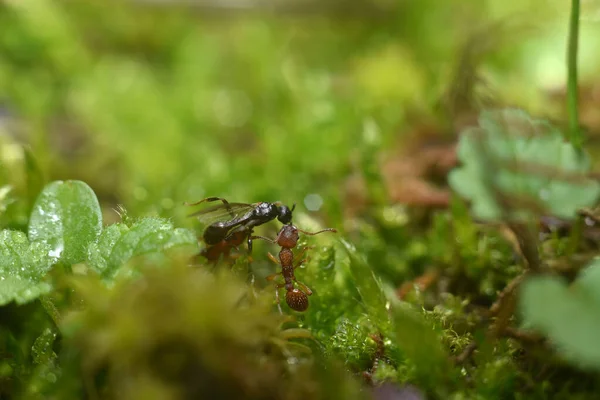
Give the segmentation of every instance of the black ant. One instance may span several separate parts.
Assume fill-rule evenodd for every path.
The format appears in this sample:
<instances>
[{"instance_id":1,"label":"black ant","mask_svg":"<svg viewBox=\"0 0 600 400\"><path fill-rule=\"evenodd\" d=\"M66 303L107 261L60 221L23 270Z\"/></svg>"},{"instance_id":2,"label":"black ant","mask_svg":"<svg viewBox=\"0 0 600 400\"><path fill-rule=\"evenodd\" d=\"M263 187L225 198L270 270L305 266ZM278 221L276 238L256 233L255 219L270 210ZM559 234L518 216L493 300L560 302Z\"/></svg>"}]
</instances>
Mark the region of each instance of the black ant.
<instances>
[{"instance_id":1,"label":"black ant","mask_svg":"<svg viewBox=\"0 0 600 400\"><path fill-rule=\"evenodd\" d=\"M194 203L186 203L186 205L192 206L207 202L221 201L222 204L208 208L192 214L189 216L197 216L200 221L209 224L205 229L203 235L204 241L208 247L200 253L209 260L215 261L222 255L228 255L232 248L240 245L245 239L247 242L249 255L252 250L252 235L254 227L264 224L276 218L285 225L291 223L292 213L295 208L295 204L290 208L278 202L271 203L265 202L251 203L230 203L226 199L218 197L209 197Z\"/></svg>"},{"instance_id":2,"label":"black ant","mask_svg":"<svg viewBox=\"0 0 600 400\"><path fill-rule=\"evenodd\" d=\"M325 232L338 232L332 228L325 229L314 233L304 231L291 224L286 224L281 228L276 239L272 239L260 236L252 236L251 239L262 239L278 245L281 247L278 260L269 252L268 257L274 262L282 266L281 272L270 275L266 279L270 282L280 275L284 277L284 283L279 283L275 285L277 306L281 314L282 312L280 304L279 289L286 288L286 302L291 309L301 312L306 310L309 306L308 297L312 294L312 290L305 285L297 280L294 274L294 269L301 265L307 259L302 259L298 262L294 264L294 255L292 249L295 248L299 239L299 232L309 235L316 235ZM309 247L305 247L297 256L301 256ZM295 282L303 289L298 289L293 286Z\"/></svg>"}]
</instances>

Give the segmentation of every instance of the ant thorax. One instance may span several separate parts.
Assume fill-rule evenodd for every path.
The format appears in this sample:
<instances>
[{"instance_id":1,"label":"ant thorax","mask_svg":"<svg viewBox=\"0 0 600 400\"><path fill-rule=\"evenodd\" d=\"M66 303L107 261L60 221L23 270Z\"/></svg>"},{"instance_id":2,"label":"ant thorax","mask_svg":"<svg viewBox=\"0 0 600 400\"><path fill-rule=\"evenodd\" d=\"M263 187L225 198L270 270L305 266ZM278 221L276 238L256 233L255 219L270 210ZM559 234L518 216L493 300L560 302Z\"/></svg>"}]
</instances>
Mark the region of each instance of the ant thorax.
<instances>
[{"instance_id":1,"label":"ant thorax","mask_svg":"<svg viewBox=\"0 0 600 400\"><path fill-rule=\"evenodd\" d=\"M262 202L254 209L253 213L256 218L263 219L274 219L278 214L278 210L276 206L271 203L266 202Z\"/></svg>"},{"instance_id":2,"label":"ant thorax","mask_svg":"<svg viewBox=\"0 0 600 400\"><path fill-rule=\"evenodd\" d=\"M289 248L283 247L279 254L280 261L282 266L291 266L293 265L293 260L294 256L292 250ZM292 266L292 271L293 271L293 267Z\"/></svg>"}]
</instances>

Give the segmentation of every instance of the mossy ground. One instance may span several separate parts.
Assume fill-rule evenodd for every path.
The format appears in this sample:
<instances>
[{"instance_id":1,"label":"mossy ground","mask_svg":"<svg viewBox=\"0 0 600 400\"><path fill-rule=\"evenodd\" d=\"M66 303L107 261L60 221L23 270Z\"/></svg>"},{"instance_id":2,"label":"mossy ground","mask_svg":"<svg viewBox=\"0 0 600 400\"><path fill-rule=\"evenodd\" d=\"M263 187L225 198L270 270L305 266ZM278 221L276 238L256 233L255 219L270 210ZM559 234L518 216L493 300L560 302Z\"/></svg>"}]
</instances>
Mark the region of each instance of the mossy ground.
<instances>
[{"instance_id":1,"label":"mossy ground","mask_svg":"<svg viewBox=\"0 0 600 400\"><path fill-rule=\"evenodd\" d=\"M0 307L0 398L155 398L347 399L372 397L372 386L389 381L399 388L409 384L431 399L591 398L598 389L598 375L578 370L557 357L545 341L517 334L490 335L489 311L506 285L523 272L524 262L508 229L474 222L465 203L451 194L445 183L457 132L486 105L517 105L557 121L564 120L563 99L546 87L563 86L552 68L540 72L539 66L563 61L562 37L548 34L565 28L567 5L539 1L468 4L460 1L360 2L353 7L313 9L301 4L296 14L277 9L270 13L155 5L142 2L79 2L37 0L2 3L0 12L0 227L26 232L34 203L44 184L57 179L83 179L99 197L105 225L146 216L168 218L172 226L202 231L183 203L214 195L244 202L281 200L285 204L297 203L293 223L309 232L331 226L340 232L304 238L298 248L311 244L310 259L296 276L313 290L307 313L294 313L283 304L283 317L273 304L274 290L264 278L276 270L265 254L279 251L276 246L256 240L251 262L257 298L247 286L248 260L243 254L234 264L200 265L177 256L136 258L109 282L84 264L55 266L48 278L55 289L32 303ZM576 263L599 248L591 227L585 235L556 232L546 238L540 252L550 261ZM593 93L599 56L584 52L598 43L597 25L582 31L582 87ZM593 140L598 131L597 98L589 95L582 106L582 119ZM278 223L258 227L257 233L274 238Z\"/></svg>"}]
</instances>

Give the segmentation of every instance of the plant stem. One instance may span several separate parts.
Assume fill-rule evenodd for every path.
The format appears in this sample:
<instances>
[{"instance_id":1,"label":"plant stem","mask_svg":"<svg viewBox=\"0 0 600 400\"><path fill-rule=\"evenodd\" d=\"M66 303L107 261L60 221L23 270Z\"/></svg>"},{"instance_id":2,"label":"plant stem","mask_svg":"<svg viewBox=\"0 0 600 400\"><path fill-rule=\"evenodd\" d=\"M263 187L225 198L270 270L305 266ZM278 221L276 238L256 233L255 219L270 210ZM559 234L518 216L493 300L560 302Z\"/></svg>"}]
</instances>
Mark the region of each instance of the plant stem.
<instances>
[{"instance_id":1,"label":"plant stem","mask_svg":"<svg viewBox=\"0 0 600 400\"><path fill-rule=\"evenodd\" d=\"M580 0L572 0L571 5L571 10L569 36L567 63L568 74L567 93L567 100L569 124L569 129L570 141L575 148L580 151L582 148L583 139L581 130L579 128L578 106L577 65L578 40L580 5Z\"/></svg>"}]
</instances>

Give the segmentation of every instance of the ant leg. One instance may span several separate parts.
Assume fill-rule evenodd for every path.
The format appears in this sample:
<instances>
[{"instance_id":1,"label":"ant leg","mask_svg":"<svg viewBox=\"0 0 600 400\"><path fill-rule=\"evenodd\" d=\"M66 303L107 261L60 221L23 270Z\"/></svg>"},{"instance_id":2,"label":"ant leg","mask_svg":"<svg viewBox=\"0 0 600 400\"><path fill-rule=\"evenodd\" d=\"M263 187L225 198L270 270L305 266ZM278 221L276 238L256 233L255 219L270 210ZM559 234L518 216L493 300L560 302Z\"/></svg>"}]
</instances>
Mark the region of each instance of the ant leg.
<instances>
[{"instance_id":1,"label":"ant leg","mask_svg":"<svg viewBox=\"0 0 600 400\"><path fill-rule=\"evenodd\" d=\"M254 235L249 238L249 240L259 239L267 241L273 243L277 243L277 241L273 239L258 235Z\"/></svg>"},{"instance_id":2,"label":"ant leg","mask_svg":"<svg viewBox=\"0 0 600 400\"><path fill-rule=\"evenodd\" d=\"M200 204L204 202L208 202L221 201L225 206L230 207L230 205L228 201L226 199L218 197L208 197L206 198L201 200L193 203L187 203L189 202L184 203L185 205L192 206Z\"/></svg>"},{"instance_id":3,"label":"ant leg","mask_svg":"<svg viewBox=\"0 0 600 400\"><path fill-rule=\"evenodd\" d=\"M308 257L305 258L300 260L293 266L294 270L299 267L304 263L310 260L310 258Z\"/></svg>"},{"instance_id":4,"label":"ant leg","mask_svg":"<svg viewBox=\"0 0 600 400\"><path fill-rule=\"evenodd\" d=\"M312 249L315 247L313 246L306 246L302 248L303 249L294 256L297 258L301 258L307 250Z\"/></svg>"},{"instance_id":5,"label":"ant leg","mask_svg":"<svg viewBox=\"0 0 600 400\"><path fill-rule=\"evenodd\" d=\"M248 249L248 256L250 256L252 252L253 246L253 229L251 228L248 233L247 243Z\"/></svg>"},{"instance_id":6,"label":"ant leg","mask_svg":"<svg viewBox=\"0 0 600 400\"><path fill-rule=\"evenodd\" d=\"M270 260L275 263L279 265L281 265L280 261L275 258L275 256L273 256L269 251L267 255Z\"/></svg>"},{"instance_id":7,"label":"ant leg","mask_svg":"<svg viewBox=\"0 0 600 400\"><path fill-rule=\"evenodd\" d=\"M307 250L312 249L315 247L313 246L306 246L297 254L294 256L297 258L299 258L303 256L306 251ZM310 260L310 257L306 257L295 263L294 269L298 267L308 260Z\"/></svg>"},{"instance_id":8,"label":"ant leg","mask_svg":"<svg viewBox=\"0 0 600 400\"><path fill-rule=\"evenodd\" d=\"M228 211L232 217L236 217L232 210L230 204L226 199L219 197L209 197L202 200L192 203L184 203L185 205L190 206L194 206L200 204L204 202L208 202L221 201L225 206Z\"/></svg>"},{"instance_id":9,"label":"ant leg","mask_svg":"<svg viewBox=\"0 0 600 400\"><path fill-rule=\"evenodd\" d=\"M281 271L267 276L266 279L267 281L271 281L282 275ZM279 265L280 265L280 263L269 251L268 255L269 259Z\"/></svg>"},{"instance_id":10,"label":"ant leg","mask_svg":"<svg viewBox=\"0 0 600 400\"><path fill-rule=\"evenodd\" d=\"M306 293L306 294L310 296L313 293L311 289L307 286L301 282L299 282L294 276L294 280Z\"/></svg>"},{"instance_id":11,"label":"ant leg","mask_svg":"<svg viewBox=\"0 0 600 400\"><path fill-rule=\"evenodd\" d=\"M271 281L275 279L281 275L281 273L276 273L269 275L265 278L267 281Z\"/></svg>"},{"instance_id":12,"label":"ant leg","mask_svg":"<svg viewBox=\"0 0 600 400\"><path fill-rule=\"evenodd\" d=\"M279 289L285 286L284 284L278 284L276 285L275 286L275 294L277 306L280 314L283 314L280 303L280 300Z\"/></svg>"},{"instance_id":13,"label":"ant leg","mask_svg":"<svg viewBox=\"0 0 600 400\"><path fill-rule=\"evenodd\" d=\"M251 268L251 264L253 260L252 256L253 244L252 237L249 236L247 241L248 251L247 253L249 268ZM236 246L236 249L238 249L238 246Z\"/></svg>"},{"instance_id":14,"label":"ant leg","mask_svg":"<svg viewBox=\"0 0 600 400\"><path fill-rule=\"evenodd\" d=\"M252 259L251 255L252 251L252 237L251 239L252 229L249 233L249 236L247 241L248 249L248 278L252 294L255 299L258 297L255 287L255 276L252 269Z\"/></svg>"}]
</instances>

